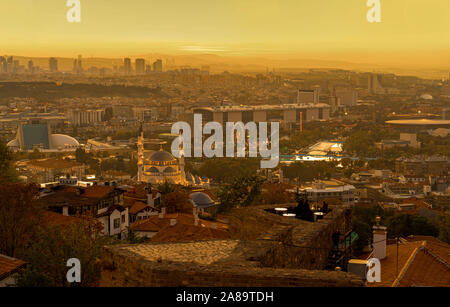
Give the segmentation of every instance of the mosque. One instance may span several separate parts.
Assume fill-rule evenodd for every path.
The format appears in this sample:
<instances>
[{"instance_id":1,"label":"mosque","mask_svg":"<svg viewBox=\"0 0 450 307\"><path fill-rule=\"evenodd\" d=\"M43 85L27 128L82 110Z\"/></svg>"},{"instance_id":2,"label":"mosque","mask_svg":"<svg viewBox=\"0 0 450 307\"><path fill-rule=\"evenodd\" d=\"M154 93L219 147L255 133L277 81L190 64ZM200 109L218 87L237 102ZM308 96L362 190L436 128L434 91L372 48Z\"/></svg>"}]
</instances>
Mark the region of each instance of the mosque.
<instances>
[{"instance_id":1,"label":"mosque","mask_svg":"<svg viewBox=\"0 0 450 307\"><path fill-rule=\"evenodd\" d=\"M209 188L209 179L205 179L185 172L185 163L184 156L182 156L178 159L168 152L163 150L162 144L160 150L154 151L144 149L144 135L142 127L140 127L137 145L138 149L138 170L137 181L140 183L148 183L156 185L163 184L164 182L168 182L175 184L187 186Z\"/></svg>"}]
</instances>

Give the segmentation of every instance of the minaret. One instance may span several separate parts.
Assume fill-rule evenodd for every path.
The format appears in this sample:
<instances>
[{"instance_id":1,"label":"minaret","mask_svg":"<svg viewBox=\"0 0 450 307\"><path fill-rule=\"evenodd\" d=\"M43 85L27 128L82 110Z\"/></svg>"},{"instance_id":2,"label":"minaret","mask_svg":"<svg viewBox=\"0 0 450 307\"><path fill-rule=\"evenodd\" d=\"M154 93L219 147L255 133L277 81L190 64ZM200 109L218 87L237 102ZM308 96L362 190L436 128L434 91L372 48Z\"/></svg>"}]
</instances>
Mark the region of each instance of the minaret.
<instances>
[{"instance_id":1,"label":"minaret","mask_svg":"<svg viewBox=\"0 0 450 307\"><path fill-rule=\"evenodd\" d=\"M187 184L186 183L185 165L184 152L184 141L180 133L180 140L181 140L179 148L180 164L181 182L179 182L183 185Z\"/></svg>"},{"instance_id":2,"label":"minaret","mask_svg":"<svg viewBox=\"0 0 450 307\"><path fill-rule=\"evenodd\" d=\"M142 124L140 124L138 139L137 145L138 149L138 169L137 182L140 183L143 181L144 158L144 136Z\"/></svg>"}]
</instances>

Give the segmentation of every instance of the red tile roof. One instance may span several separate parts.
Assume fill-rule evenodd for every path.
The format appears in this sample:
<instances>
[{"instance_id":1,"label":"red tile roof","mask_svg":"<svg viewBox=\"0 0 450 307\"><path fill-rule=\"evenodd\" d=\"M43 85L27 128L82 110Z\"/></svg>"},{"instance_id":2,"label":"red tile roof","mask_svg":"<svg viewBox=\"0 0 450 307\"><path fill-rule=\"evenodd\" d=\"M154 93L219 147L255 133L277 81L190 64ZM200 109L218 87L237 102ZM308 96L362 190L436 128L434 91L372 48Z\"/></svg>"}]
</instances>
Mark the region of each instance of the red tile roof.
<instances>
[{"instance_id":1,"label":"red tile roof","mask_svg":"<svg viewBox=\"0 0 450 307\"><path fill-rule=\"evenodd\" d=\"M5 255L0 255L0 280L2 280L17 272L23 267L24 267L26 263L24 261L9 257Z\"/></svg>"},{"instance_id":2,"label":"red tile roof","mask_svg":"<svg viewBox=\"0 0 450 307\"><path fill-rule=\"evenodd\" d=\"M450 287L450 264L445 263L426 248L420 250L414 258L404 274L398 281L397 286L401 287L422 286L445 287Z\"/></svg>"},{"instance_id":3,"label":"red tile roof","mask_svg":"<svg viewBox=\"0 0 450 307\"><path fill-rule=\"evenodd\" d=\"M166 214L163 219L158 216L150 216L149 218L133 223L130 228L134 231L139 231L158 232L164 228L170 225L170 221L173 219L177 219L177 224L191 225L195 225L195 220L193 214L176 213L172 214ZM224 230L228 230L228 225L219 222L215 223L201 219L199 219L199 226L204 227L213 228L213 224L217 225L217 229Z\"/></svg>"},{"instance_id":4,"label":"red tile roof","mask_svg":"<svg viewBox=\"0 0 450 307\"><path fill-rule=\"evenodd\" d=\"M136 214L140 212L148 207L151 207L147 204L142 202L137 201L130 207L129 212L131 214Z\"/></svg>"},{"instance_id":5,"label":"red tile roof","mask_svg":"<svg viewBox=\"0 0 450 307\"><path fill-rule=\"evenodd\" d=\"M450 245L443 242L433 237L423 236L416 236L403 239L403 243L399 244L398 249L398 273L397 270L397 244L388 244L386 248L386 258L380 261L381 265L381 283L368 283L368 286L379 287L388 287L427 286L445 286L450 287Z\"/></svg>"},{"instance_id":6,"label":"red tile roof","mask_svg":"<svg viewBox=\"0 0 450 307\"><path fill-rule=\"evenodd\" d=\"M98 186L92 186L88 188L85 189L83 194L82 195L83 197L100 199L103 198L107 197L109 193L111 193L116 188L109 186L100 186L96 185Z\"/></svg>"},{"instance_id":7,"label":"red tile roof","mask_svg":"<svg viewBox=\"0 0 450 307\"><path fill-rule=\"evenodd\" d=\"M44 213L44 219L47 225L50 226L68 226L76 224L81 222L83 220L81 219L76 217L70 216L65 216L61 214L49 211L48 211Z\"/></svg>"},{"instance_id":8,"label":"red tile roof","mask_svg":"<svg viewBox=\"0 0 450 307\"><path fill-rule=\"evenodd\" d=\"M173 226L167 226L159 231L156 235L151 238L151 242L179 242L196 241L203 240L226 239L230 238L228 231L221 229L214 229L209 227L205 227L178 223Z\"/></svg>"}]
</instances>

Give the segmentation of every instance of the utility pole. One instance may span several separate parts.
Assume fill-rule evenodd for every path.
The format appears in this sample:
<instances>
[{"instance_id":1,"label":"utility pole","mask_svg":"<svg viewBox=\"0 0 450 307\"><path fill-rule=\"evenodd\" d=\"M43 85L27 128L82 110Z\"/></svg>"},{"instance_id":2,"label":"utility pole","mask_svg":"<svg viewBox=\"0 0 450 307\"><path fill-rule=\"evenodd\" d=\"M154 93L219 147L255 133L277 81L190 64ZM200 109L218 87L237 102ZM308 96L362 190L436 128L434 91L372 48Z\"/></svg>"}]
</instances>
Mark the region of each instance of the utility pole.
<instances>
[{"instance_id":1,"label":"utility pole","mask_svg":"<svg viewBox=\"0 0 450 307\"><path fill-rule=\"evenodd\" d=\"M399 271L398 273L399 263L399 259L398 255L399 256L398 252L399 250L398 237L396 237L396 276L398 279L398 275Z\"/></svg>"}]
</instances>

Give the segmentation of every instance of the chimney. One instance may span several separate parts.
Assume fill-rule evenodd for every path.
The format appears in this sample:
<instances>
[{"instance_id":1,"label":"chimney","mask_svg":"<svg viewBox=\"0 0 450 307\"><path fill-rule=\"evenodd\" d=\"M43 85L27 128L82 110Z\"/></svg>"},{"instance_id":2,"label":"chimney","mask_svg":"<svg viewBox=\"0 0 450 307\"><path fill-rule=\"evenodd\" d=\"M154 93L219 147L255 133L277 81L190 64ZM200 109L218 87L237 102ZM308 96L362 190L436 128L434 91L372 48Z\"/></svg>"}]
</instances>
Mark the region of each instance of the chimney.
<instances>
[{"instance_id":1,"label":"chimney","mask_svg":"<svg viewBox=\"0 0 450 307\"><path fill-rule=\"evenodd\" d=\"M380 223L381 219L378 215L376 218L376 223L377 223L373 228L373 257L378 259L381 260L385 258L386 258L387 233L387 228L383 226L380 226Z\"/></svg>"},{"instance_id":2,"label":"chimney","mask_svg":"<svg viewBox=\"0 0 450 307\"><path fill-rule=\"evenodd\" d=\"M164 206L161 210L161 213L159 214L159 218L162 219L165 217L166 213L166 209Z\"/></svg>"},{"instance_id":3,"label":"chimney","mask_svg":"<svg viewBox=\"0 0 450 307\"><path fill-rule=\"evenodd\" d=\"M68 216L69 215L68 210L69 212L69 207L67 206L63 206L62 210L62 214L65 216Z\"/></svg>"},{"instance_id":4,"label":"chimney","mask_svg":"<svg viewBox=\"0 0 450 307\"><path fill-rule=\"evenodd\" d=\"M364 279L365 281L367 273L367 268L368 260L352 259L348 261L348 267L347 271L350 273L352 273Z\"/></svg>"},{"instance_id":5,"label":"chimney","mask_svg":"<svg viewBox=\"0 0 450 307\"><path fill-rule=\"evenodd\" d=\"M198 219L198 207L194 206L193 209L193 211L194 219Z\"/></svg>"}]
</instances>

